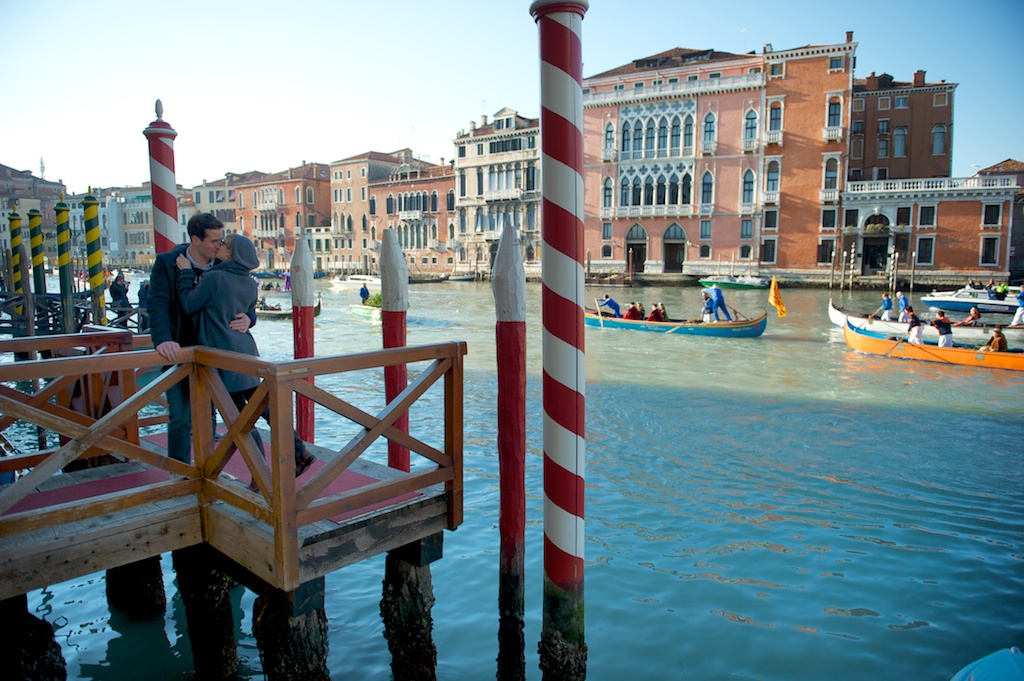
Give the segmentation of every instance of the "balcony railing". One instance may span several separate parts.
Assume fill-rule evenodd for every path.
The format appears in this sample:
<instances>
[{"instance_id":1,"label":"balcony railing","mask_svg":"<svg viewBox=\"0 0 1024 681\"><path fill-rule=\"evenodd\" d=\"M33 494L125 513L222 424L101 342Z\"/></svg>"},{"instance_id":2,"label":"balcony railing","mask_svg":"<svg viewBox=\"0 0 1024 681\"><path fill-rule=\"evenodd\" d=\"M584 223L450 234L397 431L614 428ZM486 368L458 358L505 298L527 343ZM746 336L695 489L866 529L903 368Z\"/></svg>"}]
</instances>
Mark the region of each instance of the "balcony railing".
<instances>
[{"instance_id":1,"label":"balcony railing","mask_svg":"<svg viewBox=\"0 0 1024 681\"><path fill-rule=\"evenodd\" d=\"M483 195L485 201L492 201L515 200L521 198L522 194L522 188L509 188L507 189L493 190L485 191Z\"/></svg>"},{"instance_id":2,"label":"balcony railing","mask_svg":"<svg viewBox=\"0 0 1024 681\"><path fill-rule=\"evenodd\" d=\"M711 155L715 153L716 148L717 144L716 140L705 140L701 142L701 153L705 155Z\"/></svg>"},{"instance_id":3,"label":"balcony railing","mask_svg":"<svg viewBox=\"0 0 1024 681\"><path fill-rule=\"evenodd\" d=\"M615 209L615 218L629 218L658 216L681 217L688 217L692 215L693 209L691 204L663 204L661 205L620 206Z\"/></svg>"},{"instance_id":4,"label":"balcony railing","mask_svg":"<svg viewBox=\"0 0 1024 681\"><path fill-rule=\"evenodd\" d=\"M783 134L781 130L769 130L766 134L766 144L776 144L782 147L783 141Z\"/></svg>"},{"instance_id":5,"label":"balcony railing","mask_svg":"<svg viewBox=\"0 0 1024 681\"><path fill-rule=\"evenodd\" d=\"M616 152L615 148L611 147L606 147L602 149L602 161L606 162L610 162L616 160Z\"/></svg>"},{"instance_id":6,"label":"balcony railing","mask_svg":"<svg viewBox=\"0 0 1024 681\"><path fill-rule=\"evenodd\" d=\"M642 102L674 96L689 96L745 90L764 86L766 74L759 73L737 76L672 83L636 88L583 93L583 107L634 102Z\"/></svg>"},{"instance_id":7,"label":"balcony railing","mask_svg":"<svg viewBox=\"0 0 1024 681\"><path fill-rule=\"evenodd\" d=\"M765 191L763 194L763 200L765 204L777 204L779 199L779 191L776 190L772 191Z\"/></svg>"},{"instance_id":8,"label":"balcony railing","mask_svg":"<svg viewBox=\"0 0 1024 681\"><path fill-rule=\"evenodd\" d=\"M820 203L836 203L839 199L839 189L824 189L820 191Z\"/></svg>"},{"instance_id":9,"label":"balcony railing","mask_svg":"<svg viewBox=\"0 0 1024 681\"><path fill-rule=\"evenodd\" d=\"M843 137L843 126L827 126L823 128L823 140L827 142L832 141L842 141Z\"/></svg>"},{"instance_id":10,"label":"balcony railing","mask_svg":"<svg viewBox=\"0 0 1024 681\"><path fill-rule=\"evenodd\" d=\"M699 211L700 215L711 215L713 212L713 204L709 203L700 203L699 206Z\"/></svg>"},{"instance_id":11,"label":"balcony railing","mask_svg":"<svg viewBox=\"0 0 1024 681\"><path fill-rule=\"evenodd\" d=\"M743 152L753 152L757 151L758 147L758 138L745 138L743 141Z\"/></svg>"},{"instance_id":12,"label":"balcony railing","mask_svg":"<svg viewBox=\"0 0 1024 681\"><path fill-rule=\"evenodd\" d=\"M893 193L923 191L950 191L968 189L1009 189L1017 186L1016 176L983 176L981 177L905 179L883 180L852 182L846 185L846 193L864 194L875 193Z\"/></svg>"},{"instance_id":13,"label":"balcony railing","mask_svg":"<svg viewBox=\"0 0 1024 681\"><path fill-rule=\"evenodd\" d=\"M399 220L406 221L419 221L422 217L422 211L418 210L407 210L405 211L399 211L398 216Z\"/></svg>"},{"instance_id":14,"label":"balcony railing","mask_svg":"<svg viewBox=\"0 0 1024 681\"><path fill-rule=\"evenodd\" d=\"M277 211L279 204L277 200L271 201L258 202L256 205L257 211Z\"/></svg>"}]
</instances>

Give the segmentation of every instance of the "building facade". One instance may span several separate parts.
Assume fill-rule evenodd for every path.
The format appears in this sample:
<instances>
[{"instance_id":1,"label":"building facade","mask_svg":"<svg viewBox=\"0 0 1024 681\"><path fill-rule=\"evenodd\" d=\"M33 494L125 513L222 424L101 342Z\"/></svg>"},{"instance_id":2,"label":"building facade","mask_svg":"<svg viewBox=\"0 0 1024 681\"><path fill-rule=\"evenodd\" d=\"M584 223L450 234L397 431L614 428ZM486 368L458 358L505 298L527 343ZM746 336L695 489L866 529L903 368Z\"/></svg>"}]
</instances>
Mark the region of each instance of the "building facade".
<instances>
[{"instance_id":1,"label":"building facade","mask_svg":"<svg viewBox=\"0 0 1024 681\"><path fill-rule=\"evenodd\" d=\"M26 248L30 254L28 231L28 211L34 209L40 211L40 225L43 239L44 259L50 263L56 263L56 221L54 208L56 204L67 191L62 182L53 182L35 176L29 170L21 171L0 164L0 241L5 253L10 250L9 215L15 211L21 218L25 237Z\"/></svg>"},{"instance_id":2,"label":"building facade","mask_svg":"<svg viewBox=\"0 0 1024 681\"><path fill-rule=\"evenodd\" d=\"M536 268L541 256L540 214L541 210L539 119L520 116L514 109L506 107L495 113L490 123L485 115L478 125L472 121L468 131L460 131L454 140L455 148L454 170L457 228L452 248L457 253L458 271L490 271L504 226L514 225L518 231L523 260L527 269Z\"/></svg>"},{"instance_id":3,"label":"building facade","mask_svg":"<svg viewBox=\"0 0 1024 681\"><path fill-rule=\"evenodd\" d=\"M204 179L202 183L192 188L187 197L193 212L210 213L219 219L224 225L226 233L237 232L236 217L237 195L238 187L258 181L268 174L257 171L251 171L246 173L227 172L224 178L211 182ZM179 196L179 203L186 197Z\"/></svg>"}]
</instances>

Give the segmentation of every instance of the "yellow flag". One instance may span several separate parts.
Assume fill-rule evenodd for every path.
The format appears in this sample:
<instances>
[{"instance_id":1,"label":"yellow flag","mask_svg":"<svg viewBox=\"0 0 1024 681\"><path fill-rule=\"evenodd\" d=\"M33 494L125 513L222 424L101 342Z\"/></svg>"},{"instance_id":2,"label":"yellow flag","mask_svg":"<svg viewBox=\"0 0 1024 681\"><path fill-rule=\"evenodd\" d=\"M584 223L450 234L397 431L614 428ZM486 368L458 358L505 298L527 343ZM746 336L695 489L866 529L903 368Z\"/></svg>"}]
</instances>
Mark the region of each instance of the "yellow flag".
<instances>
[{"instance_id":1,"label":"yellow flag","mask_svg":"<svg viewBox=\"0 0 1024 681\"><path fill-rule=\"evenodd\" d=\"M776 277L773 275L769 289L769 297L768 301L772 306L776 308L779 318L784 318L786 315L786 309L781 297Z\"/></svg>"}]
</instances>

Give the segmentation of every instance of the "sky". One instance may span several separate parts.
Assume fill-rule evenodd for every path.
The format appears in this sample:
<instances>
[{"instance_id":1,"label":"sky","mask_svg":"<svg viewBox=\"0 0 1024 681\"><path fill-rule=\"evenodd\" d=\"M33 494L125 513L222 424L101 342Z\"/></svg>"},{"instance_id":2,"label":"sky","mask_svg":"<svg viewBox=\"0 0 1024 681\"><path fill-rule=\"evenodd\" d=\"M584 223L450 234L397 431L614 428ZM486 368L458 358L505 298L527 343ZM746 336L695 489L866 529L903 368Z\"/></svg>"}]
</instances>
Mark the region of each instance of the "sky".
<instances>
[{"instance_id":1,"label":"sky","mask_svg":"<svg viewBox=\"0 0 1024 681\"><path fill-rule=\"evenodd\" d=\"M179 133L174 143L177 182L186 187L223 178L226 172L276 172L308 162L329 163L369 151L389 152L407 147L434 164L453 157L453 139L471 123L509 106L528 118L540 116L538 32L526 0L391 0L385 3L344 0L129 2L125 0L3 0L0 4L0 78L8 99L0 109L0 164L40 175L41 159L47 180L62 180L72 194L94 187L137 186L149 179L148 152L143 130L155 119L154 101L162 100L165 120ZM926 1L867 0L833 5L811 0L694 2L683 0L591 0L582 25L584 77L675 47L758 53L767 42L779 50L809 45L841 43L850 29L858 43L856 77L884 72L908 82L918 68L927 71L927 81L956 82L952 176L962 177L1011 157L1024 162L1024 135L1018 120L1024 110L1020 49L1024 7L1022 0Z\"/></svg>"}]
</instances>

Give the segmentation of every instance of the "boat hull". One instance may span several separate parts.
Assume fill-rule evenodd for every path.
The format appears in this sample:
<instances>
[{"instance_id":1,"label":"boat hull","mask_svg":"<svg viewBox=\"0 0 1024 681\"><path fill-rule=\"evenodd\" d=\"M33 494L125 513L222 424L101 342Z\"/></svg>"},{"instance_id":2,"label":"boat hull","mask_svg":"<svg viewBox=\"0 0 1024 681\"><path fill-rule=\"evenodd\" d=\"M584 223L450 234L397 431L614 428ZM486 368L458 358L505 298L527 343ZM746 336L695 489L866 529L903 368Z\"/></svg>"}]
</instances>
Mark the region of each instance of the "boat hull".
<instances>
[{"instance_id":1,"label":"boat hull","mask_svg":"<svg viewBox=\"0 0 1024 681\"><path fill-rule=\"evenodd\" d=\"M358 318L373 323L381 323L382 319L382 312L381 308L359 304L351 304L350 309L351 313Z\"/></svg>"},{"instance_id":2,"label":"boat hull","mask_svg":"<svg viewBox=\"0 0 1024 681\"><path fill-rule=\"evenodd\" d=\"M768 288L771 283L757 277L728 277L724 276L720 277L709 277L698 280L701 285L705 287L717 286L722 289L744 290L764 290Z\"/></svg>"},{"instance_id":3,"label":"boat hull","mask_svg":"<svg viewBox=\"0 0 1024 681\"><path fill-rule=\"evenodd\" d=\"M832 323L841 328L845 326L848 317L854 327L889 336L906 336L908 323L895 321L885 321L865 314L837 308L830 299L829 316ZM996 325L987 323L973 326L952 326L955 343L966 345L982 345L988 341ZM1003 332L1009 346L1013 348L1024 348L1024 326L1003 326ZM934 342L938 341L938 331L927 323L923 328L923 338Z\"/></svg>"},{"instance_id":4,"label":"boat hull","mask_svg":"<svg viewBox=\"0 0 1024 681\"><path fill-rule=\"evenodd\" d=\"M256 308L257 317L263 319L292 319L293 315L293 308L287 308L279 310L269 309L262 309ZM322 302L319 298L313 309L314 317L319 317L322 307Z\"/></svg>"},{"instance_id":5,"label":"boat hull","mask_svg":"<svg viewBox=\"0 0 1024 681\"><path fill-rule=\"evenodd\" d=\"M677 321L657 322L616 318L597 314L595 310L588 309L585 314L585 326L596 328L652 332L691 336L702 336L722 338L753 338L761 336L765 331L767 323L767 311L755 319L739 321L710 323Z\"/></svg>"},{"instance_id":6,"label":"boat hull","mask_svg":"<svg viewBox=\"0 0 1024 681\"><path fill-rule=\"evenodd\" d=\"M907 343L902 338L892 339L859 332L848 319L844 329L844 340L850 348L858 352L890 358L916 360L975 367L1024 371L1024 352L984 352L973 349L953 348L940 348L928 345L924 346Z\"/></svg>"},{"instance_id":7,"label":"boat hull","mask_svg":"<svg viewBox=\"0 0 1024 681\"><path fill-rule=\"evenodd\" d=\"M1018 304L1016 298L1009 296L1002 300L989 298L988 293L985 289L964 288L950 292L933 292L928 295L921 296L921 302L932 308L947 311L969 312L972 307L976 307L983 313L1015 314Z\"/></svg>"}]
</instances>

